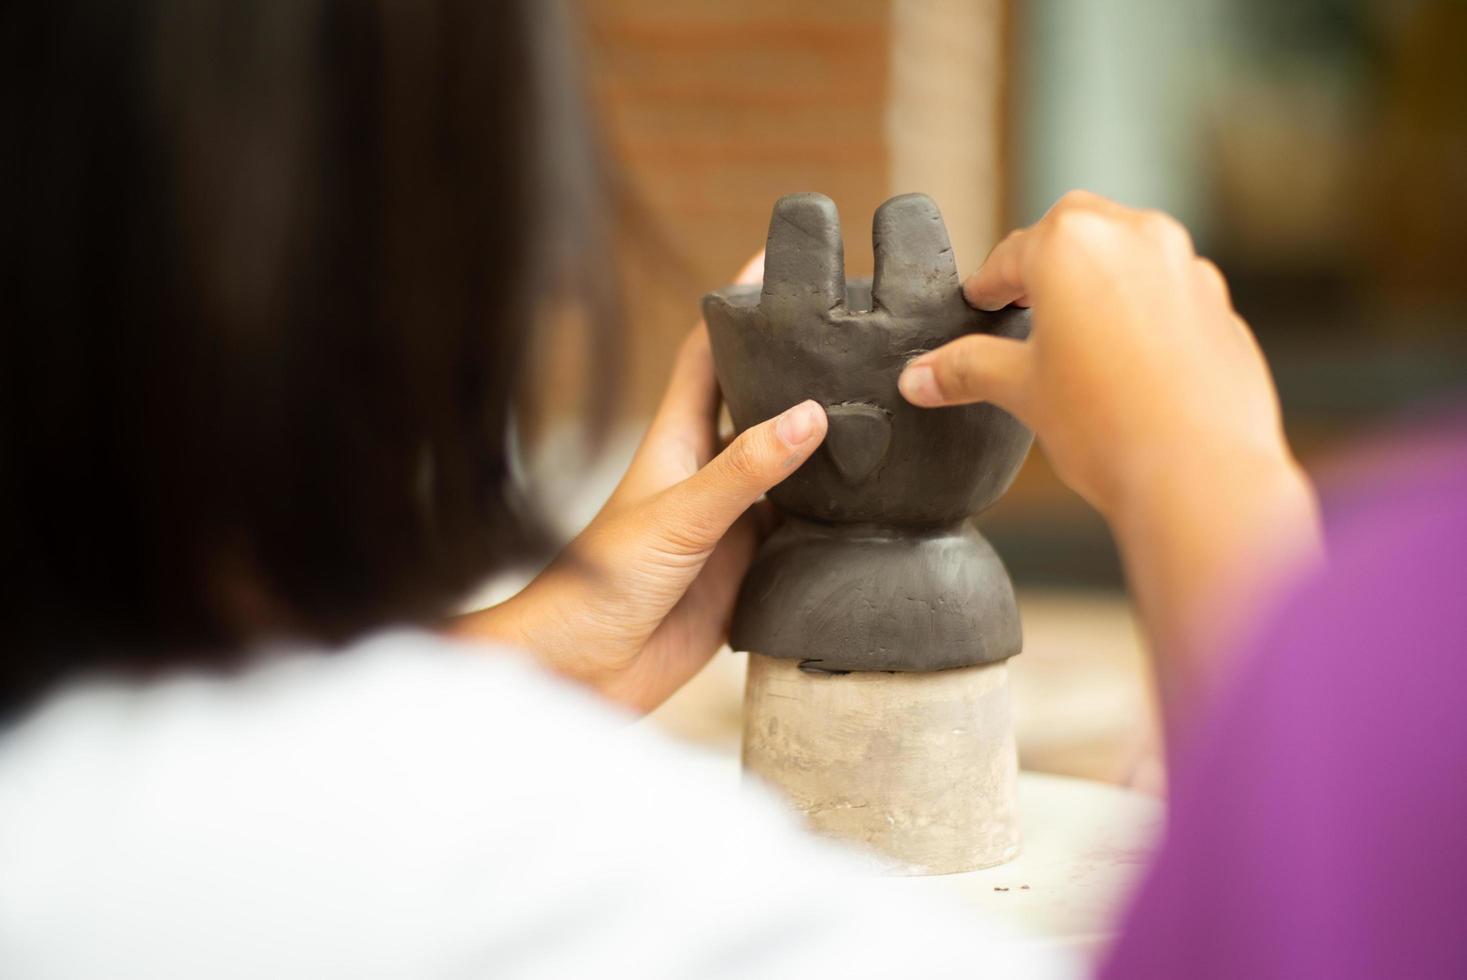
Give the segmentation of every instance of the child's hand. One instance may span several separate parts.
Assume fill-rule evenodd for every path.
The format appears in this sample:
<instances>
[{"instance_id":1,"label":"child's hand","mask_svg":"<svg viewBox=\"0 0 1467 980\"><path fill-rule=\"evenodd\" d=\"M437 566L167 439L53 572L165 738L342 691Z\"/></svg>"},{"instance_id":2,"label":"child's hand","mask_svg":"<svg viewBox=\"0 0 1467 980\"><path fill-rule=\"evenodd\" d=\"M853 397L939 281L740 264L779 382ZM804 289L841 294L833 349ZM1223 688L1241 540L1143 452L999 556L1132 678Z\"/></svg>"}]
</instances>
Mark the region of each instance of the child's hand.
<instances>
[{"instance_id":1,"label":"child's hand","mask_svg":"<svg viewBox=\"0 0 1467 980\"><path fill-rule=\"evenodd\" d=\"M746 431L717 455L718 390L706 328L700 323L683 343L664 399L624 478L601 512L556 561L518 595L497 607L461 619L454 627L459 634L488 637L529 650L555 671L586 682L616 700L642 710L653 708L697 672L725 640L736 594L770 517L749 508L809 457L824 439L828 420L817 402L804 402ZM739 281L759 282L762 255L746 268Z\"/></svg>"},{"instance_id":2,"label":"child's hand","mask_svg":"<svg viewBox=\"0 0 1467 980\"><path fill-rule=\"evenodd\" d=\"M1252 334L1232 307L1225 281L1215 266L1196 255L1186 229L1164 214L1127 208L1092 194L1072 191L1034 226L1009 235L964 287L968 301L979 308L997 309L1013 302L1033 307L1029 341L970 335L914 359L898 382L906 399L922 407L990 400L1029 424L1058 475L1107 517L1116 535L1135 597L1157 653L1163 702L1173 722L1210 682L1209 653L1270 584L1268 575L1322 553L1314 491L1287 446L1272 378Z\"/></svg>"},{"instance_id":3,"label":"child's hand","mask_svg":"<svg viewBox=\"0 0 1467 980\"><path fill-rule=\"evenodd\" d=\"M1276 396L1266 363L1248 327L1232 308L1225 280L1211 261L1197 257L1186 229L1164 213L1129 209L1093 194L1075 191L1062 198L1036 225L1008 235L964 287L971 305L995 310L1013 302L1034 308L1031 341L969 336L913 360L899 383L908 400L923 407L988 400L1014 413L1033 430L1060 477L1110 519L1118 517L1161 476L1183 466L1206 480L1205 468L1291 464Z\"/></svg>"}]
</instances>

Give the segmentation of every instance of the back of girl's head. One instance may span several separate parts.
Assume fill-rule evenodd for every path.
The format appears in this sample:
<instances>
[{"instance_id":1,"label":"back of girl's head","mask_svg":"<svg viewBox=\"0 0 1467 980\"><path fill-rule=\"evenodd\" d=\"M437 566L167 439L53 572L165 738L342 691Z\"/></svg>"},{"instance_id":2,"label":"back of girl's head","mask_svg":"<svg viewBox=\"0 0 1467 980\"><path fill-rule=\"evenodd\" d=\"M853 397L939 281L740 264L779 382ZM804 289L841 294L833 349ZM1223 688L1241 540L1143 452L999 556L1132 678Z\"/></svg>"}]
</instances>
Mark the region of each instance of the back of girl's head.
<instances>
[{"instance_id":1,"label":"back of girl's head","mask_svg":"<svg viewBox=\"0 0 1467 980\"><path fill-rule=\"evenodd\" d=\"M290 0L49 0L7 5L0 17L0 275L5 347L0 359L0 490L10 576L0 654L0 699L15 701L76 670L107 664L222 659L267 632L335 642L387 623L434 617L526 537L513 498L507 438L512 397L539 298L564 268L566 229L552 205L574 206L586 158L570 104L546 6L538 0Z\"/></svg>"}]
</instances>

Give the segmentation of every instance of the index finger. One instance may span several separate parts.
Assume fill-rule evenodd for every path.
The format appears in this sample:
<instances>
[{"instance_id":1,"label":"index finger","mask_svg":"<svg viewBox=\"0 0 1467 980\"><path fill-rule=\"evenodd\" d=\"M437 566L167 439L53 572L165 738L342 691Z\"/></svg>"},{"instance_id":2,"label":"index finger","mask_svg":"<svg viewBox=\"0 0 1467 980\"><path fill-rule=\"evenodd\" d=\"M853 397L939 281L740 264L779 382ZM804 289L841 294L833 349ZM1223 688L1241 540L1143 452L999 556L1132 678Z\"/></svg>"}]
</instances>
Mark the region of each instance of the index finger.
<instances>
[{"instance_id":1,"label":"index finger","mask_svg":"<svg viewBox=\"0 0 1467 980\"><path fill-rule=\"evenodd\" d=\"M757 285L762 283L765 259L765 250L761 249L746 262L734 280L736 284L747 285Z\"/></svg>"},{"instance_id":2,"label":"index finger","mask_svg":"<svg viewBox=\"0 0 1467 980\"><path fill-rule=\"evenodd\" d=\"M715 428L719 402L719 395L710 342L706 326L701 320L686 338L680 350L663 398L651 424L660 433L676 433L692 447L699 465L705 464L717 448ZM761 249L740 270L734 281L740 284L759 284L762 280L765 253Z\"/></svg>"},{"instance_id":3,"label":"index finger","mask_svg":"<svg viewBox=\"0 0 1467 980\"><path fill-rule=\"evenodd\" d=\"M1028 288L1025 278L1025 271L1029 266L1029 257L1034 245L1034 228L1014 230L995 246L978 270L966 280L962 289L968 303L978 309L992 311L1012 304L1028 306Z\"/></svg>"},{"instance_id":4,"label":"index finger","mask_svg":"<svg viewBox=\"0 0 1467 980\"><path fill-rule=\"evenodd\" d=\"M992 251L977 272L964 283L964 296L977 309L992 311L1012 304L1031 306L1032 278L1037 267L1036 258L1042 236L1057 227L1060 221L1077 213L1091 213L1114 219L1135 218L1135 211L1097 194L1082 190L1071 190L1056 201L1034 225L1010 233Z\"/></svg>"},{"instance_id":5,"label":"index finger","mask_svg":"<svg viewBox=\"0 0 1467 980\"><path fill-rule=\"evenodd\" d=\"M700 465L713 453L714 427L719 403L719 396L710 342L706 326L701 321L685 339L679 351L664 395L650 427L661 433L676 432L693 443Z\"/></svg>"}]
</instances>

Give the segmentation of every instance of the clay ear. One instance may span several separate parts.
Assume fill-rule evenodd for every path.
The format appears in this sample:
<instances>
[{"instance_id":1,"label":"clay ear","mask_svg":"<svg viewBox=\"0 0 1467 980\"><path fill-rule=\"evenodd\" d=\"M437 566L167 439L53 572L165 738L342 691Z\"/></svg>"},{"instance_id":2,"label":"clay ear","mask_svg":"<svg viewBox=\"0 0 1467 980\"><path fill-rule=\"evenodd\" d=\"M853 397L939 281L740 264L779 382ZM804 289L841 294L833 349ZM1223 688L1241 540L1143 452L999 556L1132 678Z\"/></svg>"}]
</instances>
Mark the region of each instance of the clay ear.
<instances>
[{"instance_id":1,"label":"clay ear","mask_svg":"<svg viewBox=\"0 0 1467 980\"><path fill-rule=\"evenodd\" d=\"M874 273L873 282L873 302L875 306L900 315L918 313L949 305L961 288L947 232L936 204L925 194L912 193L891 198L877 209L873 222Z\"/></svg>"},{"instance_id":2,"label":"clay ear","mask_svg":"<svg viewBox=\"0 0 1467 980\"><path fill-rule=\"evenodd\" d=\"M839 216L833 201L819 193L797 193L780 198L773 209L767 240L763 282L760 306L772 318L795 317L822 314L845 304L845 271Z\"/></svg>"}]
</instances>

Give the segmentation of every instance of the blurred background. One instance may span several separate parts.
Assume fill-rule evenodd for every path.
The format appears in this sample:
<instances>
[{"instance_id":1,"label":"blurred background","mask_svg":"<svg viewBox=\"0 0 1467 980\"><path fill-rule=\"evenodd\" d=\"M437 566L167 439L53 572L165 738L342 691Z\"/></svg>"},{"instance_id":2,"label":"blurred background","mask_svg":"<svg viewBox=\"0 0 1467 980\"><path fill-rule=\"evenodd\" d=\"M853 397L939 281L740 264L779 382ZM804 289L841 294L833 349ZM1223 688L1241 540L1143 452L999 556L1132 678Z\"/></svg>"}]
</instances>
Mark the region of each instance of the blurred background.
<instances>
[{"instance_id":1,"label":"blurred background","mask_svg":"<svg viewBox=\"0 0 1467 980\"><path fill-rule=\"evenodd\" d=\"M1237 307L1253 326L1274 367L1292 437L1307 466L1328 483L1350 468L1344 448L1445 403L1467 378L1467 2L1446 0L836 0L815 5L759 0L579 0L591 84L616 178L618 251L630 347L622 372L624 414L594 472L564 480L569 435L547 426L533 446L534 464L571 493L549 505L570 530L587 518L613 481L662 389L677 344L696 318L699 296L723 283L763 241L771 205L783 193L814 189L832 196L843 214L849 274L870 274L869 219L876 205L893 194L920 189L943 209L961 269L972 271L1005 229L1033 221L1066 189L1080 187L1177 214L1230 279ZM1110 539L1097 516L1061 486L1035 452L1007 497L979 520L1020 585L1027 651L1013 663L1021 756L1029 767L1155 787L1159 774L1144 664ZM725 655L655 719L688 737L726 746L737 743L740 659ZM556 361L574 361L573 345L561 345Z\"/></svg>"}]
</instances>

